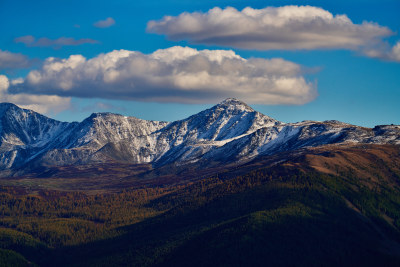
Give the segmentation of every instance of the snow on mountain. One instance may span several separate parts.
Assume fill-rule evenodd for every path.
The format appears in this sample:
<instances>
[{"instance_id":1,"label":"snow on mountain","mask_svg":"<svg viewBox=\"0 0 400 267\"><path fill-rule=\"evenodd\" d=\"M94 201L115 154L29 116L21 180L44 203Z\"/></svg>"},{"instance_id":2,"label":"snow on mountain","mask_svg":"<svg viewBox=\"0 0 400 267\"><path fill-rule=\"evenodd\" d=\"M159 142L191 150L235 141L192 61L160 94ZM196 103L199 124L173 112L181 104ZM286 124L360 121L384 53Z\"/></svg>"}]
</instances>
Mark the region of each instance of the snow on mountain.
<instances>
[{"instance_id":1,"label":"snow on mountain","mask_svg":"<svg viewBox=\"0 0 400 267\"><path fill-rule=\"evenodd\" d=\"M213 149L220 147L234 140L250 134L263 127L270 127L281 123L254 110L244 103L236 99L228 98L219 104L183 120L174 122L166 126L158 137L157 144L163 147L161 151L160 157L155 160L159 164L164 164L174 162L193 162L199 160L201 156Z\"/></svg>"},{"instance_id":2,"label":"snow on mountain","mask_svg":"<svg viewBox=\"0 0 400 267\"><path fill-rule=\"evenodd\" d=\"M155 133L167 125L167 122L149 121L143 120L133 117L128 117L116 114L108 113L94 113L88 118L78 124L70 134L58 137L56 142L54 142L54 149L49 151L40 157L40 162L49 165L61 165L78 163L101 162L109 160L120 160L137 163L151 162L154 158L155 153L150 148L154 148L155 138Z\"/></svg>"},{"instance_id":3,"label":"snow on mountain","mask_svg":"<svg viewBox=\"0 0 400 267\"><path fill-rule=\"evenodd\" d=\"M74 123L61 122L54 120L30 110L22 109L11 103L2 103L0 106L0 168L9 168L14 165L23 163L33 157L44 149L52 149L48 146L57 135L68 133L73 128Z\"/></svg>"},{"instance_id":4,"label":"snow on mountain","mask_svg":"<svg viewBox=\"0 0 400 267\"><path fill-rule=\"evenodd\" d=\"M297 123L282 123L258 112L239 100L229 98L211 108L182 120L169 123L168 122L150 121L109 113L95 113L83 121L70 123L56 121L32 111L23 109L9 103L0 103L0 169L18 169L27 164L52 166L117 161L136 163L152 163L156 166L172 163L180 165L204 160L220 162L233 162L249 160L260 155L270 155L283 151L288 151L306 147L340 143L353 143L400 144L400 126L378 126L372 129L352 125L335 121L318 122L314 121L305 121Z\"/></svg>"}]
</instances>

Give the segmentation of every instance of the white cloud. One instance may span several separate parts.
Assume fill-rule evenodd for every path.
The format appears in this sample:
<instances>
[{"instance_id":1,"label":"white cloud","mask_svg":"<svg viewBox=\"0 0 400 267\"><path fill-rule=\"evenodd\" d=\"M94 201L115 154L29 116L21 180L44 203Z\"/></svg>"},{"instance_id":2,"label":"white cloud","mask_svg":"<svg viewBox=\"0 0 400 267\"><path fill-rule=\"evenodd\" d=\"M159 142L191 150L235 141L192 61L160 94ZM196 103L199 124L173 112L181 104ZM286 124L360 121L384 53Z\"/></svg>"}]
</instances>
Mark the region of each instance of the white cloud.
<instances>
[{"instance_id":1,"label":"white cloud","mask_svg":"<svg viewBox=\"0 0 400 267\"><path fill-rule=\"evenodd\" d=\"M14 42L17 43L22 43L26 45L26 46L30 46L34 44L35 43L35 39L37 39L33 36L31 35L27 35L25 36L21 36L14 39Z\"/></svg>"},{"instance_id":2,"label":"white cloud","mask_svg":"<svg viewBox=\"0 0 400 267\"><path fill-rule=\"evenodd\" d=\"M254 58L244 59L230 50L198 50L187 47L175 47L158 50L151 54L144 54L135 51L117 50L89 59L85 58L81 55L73 55L66 59L47 58L41 69L34 70L29 73L22 83L11 85L9 90L14 94L25 93L43 95L58 95L64 97L74 96L79 97L166 102L195 103L211 103L227 97L237 97L250 103L273 104L303 104L313 100L316 96L316 87L302 76L302 67L292 62L277 58L273 59Z\"/></svg>"},{"instance_id":3,"label":"white cloud","mask_svg":"<svg viewBox=\"0 0 400 267\"><path fill-rule=\"evenodd\" d=\"M19 69L29 67L30 63L30 61L28 57L22 54L18 53L13 53L8 51L4 51L0 49L0 70L3 69Z\"/></svg>"},{"instance_id":4,"label":"white cloud","mask_svg":"<svg viewBox=\"0 0 400 267\"><path fill-rule=\"evenodd\" d=\"M16 43L22 43L29 47L51 47L57 49L58 49L64 46L76 46L84 44L95 44L99 43L99 41L88 38L77 39L66 37L62 37L55 39L50 39L46 37L44 37L37 39L33 36L32 35L28 35L26 36L22 36L14 39L15 44Z\"/></svg>"},{"instance_id":5,"label":"white cloud","mask_svg":"<svg viewBox=\"0 0 400 267\"><path fill-rule=\"evenodd\" d=\"M115 20L111 17L106 18L108 19L98 21L95 23L93 25L98 28L107 28L113 26L115 24Z\"/></svg>"},{"instance_id":6,"label":"white cloud","mask_svg":"<svg viewBox=\"0 0 400 267\"><path fill-rule=\"evenodd\" d=\"M35 95L23 93L21 94L9 94L8 90L10 86L10 82L8 78L4 75L0 75L0 102L10 102L15 104L23 108L27 108L43 114L52 114L60 112L67 109L71 108L70 98L55 96L57 95ZM11 86L15 86L19 84L23 83L23 79L17 79L11 81Z\"/></svg>"},{"instance_id":7,"label":"white cloud","mask_svg":"<svg viewBox=\"0 0 400 267\"><path fill-rule=\"evenodd\" d=\"M400 41L399 41L392 47L391 47L386 43L382 42L373 47L369 47L364 49L363 53L370 57L375 58L383 59L384 60L391 61L400 62Z\"/></svg>"},{"instance_id":8,"label":"white cloud","mask_svg":"<svg viewBox=\"0 0 400 267\"><path fill-rule=\"evenodd\" d=\"M392 48L390 58L397 61L400 61L400 41Z\"/></svg>"},{"instance_id":9,"label":"white cloud","mask_svg":"<svg viewBox=\"0 0 400 267\"><path fill-rule=\"evenodd\" d=\"M170 40L187 40L192 43L227 46L245 49L270 50L324 49L346 49L355 50L376 45L384 38L394 34L390 29L371 22L364 22L360 24L355 24L345 15L335 15L321 8L309 6L284 6L282 7L269 7L262 9L244 8L241 12L231 7L223 9L216 7L205 13L196 12L190 13L185 12L176 17L170 16L165 16L161 20L148 22L147 27L148 32L166 35Z\"/></svg>"}]
</instances>

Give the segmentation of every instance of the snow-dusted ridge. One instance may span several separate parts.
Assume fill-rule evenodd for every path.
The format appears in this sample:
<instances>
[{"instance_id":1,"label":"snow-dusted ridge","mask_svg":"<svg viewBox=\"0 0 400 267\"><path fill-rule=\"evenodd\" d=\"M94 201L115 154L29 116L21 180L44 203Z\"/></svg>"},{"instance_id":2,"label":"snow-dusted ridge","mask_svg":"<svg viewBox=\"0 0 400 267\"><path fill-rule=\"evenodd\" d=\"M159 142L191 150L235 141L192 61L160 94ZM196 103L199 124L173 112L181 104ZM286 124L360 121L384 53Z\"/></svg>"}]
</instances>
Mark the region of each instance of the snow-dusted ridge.
<instances>
[{"instance_id":1,"label":"snow-dusted ridge","mask_svg":"<svg viewBox=\"0 0 400 267\"><path fill-rule=\"evenodd\" d=\"M289 151L304 147L320 146L325 144L348 143L400 144L400 125L377 126L373 129L355 126L337 121L305 121L297 123L283 123L258 112L237 99L229 98L211 108L182 120L171 122L151 121L109 113L95 113L81 122L66 123L54 120L30 110L22 109L10 103L0 103L0 169L18 169L28 165L35 166L41 165L54 166L118 161L133 163L151 163L157 166L171 163L180 165L204 160L208 161L227 162L245 161L261 155L270 155L283 151Z\"/></svg>"}]
</instances>

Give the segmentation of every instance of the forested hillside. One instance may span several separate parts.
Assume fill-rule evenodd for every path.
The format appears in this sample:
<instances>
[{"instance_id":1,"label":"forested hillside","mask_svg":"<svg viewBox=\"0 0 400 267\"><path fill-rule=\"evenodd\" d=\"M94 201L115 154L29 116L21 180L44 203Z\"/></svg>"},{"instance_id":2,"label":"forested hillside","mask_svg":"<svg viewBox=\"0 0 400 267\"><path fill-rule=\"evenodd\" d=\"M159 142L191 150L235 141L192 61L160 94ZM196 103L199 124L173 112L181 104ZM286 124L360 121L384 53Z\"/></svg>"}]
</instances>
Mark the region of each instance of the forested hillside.
<instances>
[{"instance_id":1,"label":"forested hillside","mask_svg":"<svg viewBox=\"0 0 400 267\"><path fill-rule=\"evenodd\" d=\"M41 266L116 266L120 265L141 266L217 266L336 265L398 266L400 262L400 198L399 189L400 175L398 159L390 159L383 156L400 152L398 147L372 147L366 148L333 148L311 152L282 163L267 167L263 161L254 162L238 169L220 173L208 178L176 185L129 188L117 193L64 192L39 189L34 192L25 187L2 187L0 195L0 261L3 265L16 266L36 265ZM355 156L366 159L363 164L355 165L351 161ZM340 160L342 167L333 172L335 164ZM376 154L381 155L382 161L375 160ZM377 178L372 180L365 172Z\"/></svg>"}]
</instances>

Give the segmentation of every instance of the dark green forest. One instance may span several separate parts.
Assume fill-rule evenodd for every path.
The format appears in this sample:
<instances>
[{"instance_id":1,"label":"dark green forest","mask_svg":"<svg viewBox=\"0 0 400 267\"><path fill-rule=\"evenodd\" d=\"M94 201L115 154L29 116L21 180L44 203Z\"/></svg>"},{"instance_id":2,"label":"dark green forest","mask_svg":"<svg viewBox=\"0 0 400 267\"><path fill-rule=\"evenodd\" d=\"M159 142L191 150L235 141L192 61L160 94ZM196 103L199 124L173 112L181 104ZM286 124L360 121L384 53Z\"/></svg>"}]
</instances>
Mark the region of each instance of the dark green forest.
<instances>
[{"instance_id":1,"label":"dark green forest","mask_svg":"<svg viewBox=\"0 0 400 267\"><path fill-rule=\"evenodd\" d=\"M2 187L0 191L0 266L259 266L400 266L400 200L399 187L385 181L367 183L351 172L333 175L312 171L306 171L286 165L278 165L272 168L259 168L239 176L231 176L224 173L184 184L160 187L128 188L116 193L93 194L44 190L32 192L22 187Z\"/></svg>"}]
</instances>

